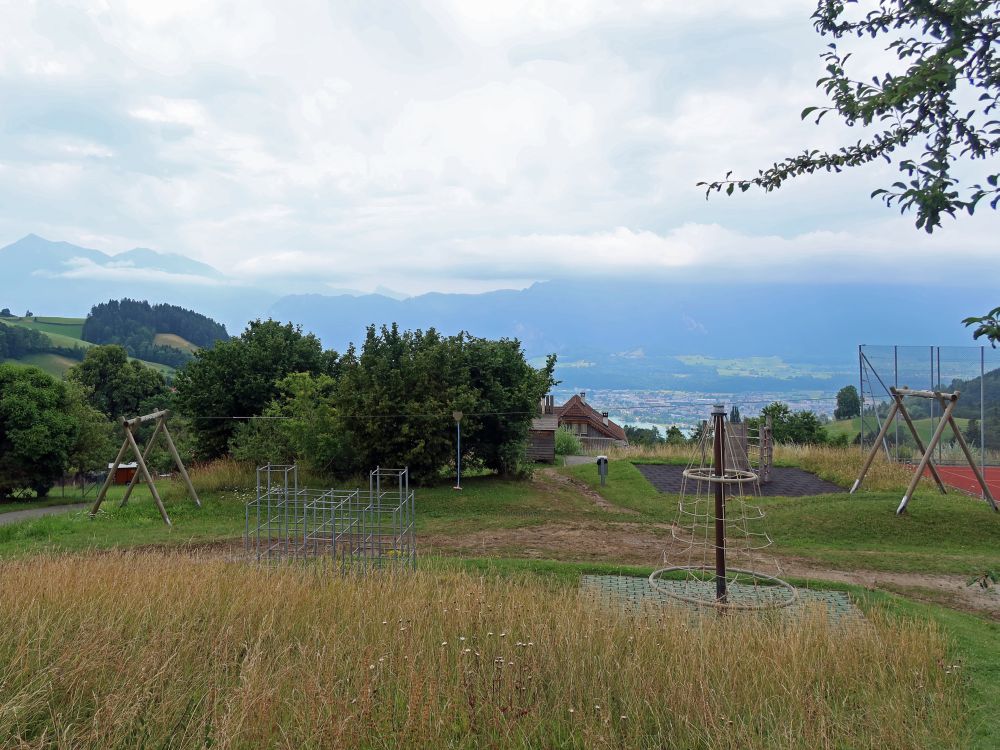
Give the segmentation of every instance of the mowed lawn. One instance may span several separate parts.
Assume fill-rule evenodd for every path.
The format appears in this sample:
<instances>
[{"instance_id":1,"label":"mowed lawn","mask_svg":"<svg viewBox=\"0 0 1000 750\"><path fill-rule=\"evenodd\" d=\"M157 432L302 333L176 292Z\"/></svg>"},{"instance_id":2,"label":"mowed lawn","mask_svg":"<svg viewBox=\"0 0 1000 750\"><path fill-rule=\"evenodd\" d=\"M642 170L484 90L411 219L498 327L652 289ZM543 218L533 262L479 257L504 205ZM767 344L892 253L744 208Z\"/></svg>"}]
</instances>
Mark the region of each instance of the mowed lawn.
<instances>
[{"instance_id":1,"label":"mowed lawn","mask_svg":"<svg viewBox=\"0 0 1000 750\"><path fill-rule=\"evenodd\" d=\"M974 575L989 569L1000 569L1000 516L982 501L959 493L941 495L931 481L923 480L903 517L894 514L903 490L871 492L863 490L852 496L846 493L800 498L754 498L751 502L761 508L767 517L760 523L774 542L773 550L779 554L799 557L842 570L871 570ZM599 491L612 503L638 511L646 522L670 523L675 520L679 496L659 493L629 460L611 461L608 485L601 487L595 466L589 464L566 469L569 474Z\"/></svg>"},{"instance_id":2,"label":"mowed lawn","mask_svg":"<svg viewBox=\"0 0 1000 750\"><path fill-rule=\"evenodd\" d=\"M859 433L861 428L861 417L855 417L851 419L833 421L824 426L830 438L836 438L842 435L852 442ZM912 420L921 439L926 445L929 441L939 422L937 418L933 419L927 417ZM899 421L899 433L902 438L911 439L909 431L904 422ZM966 430L968 425L968 418L955 417L955 420L961 430ZM877 431L878 427L873 418L869 417L866 421L866 429ZM946 427L943 438L947 442L952 438L951 428Z\"/></svg>"}]
</instances>

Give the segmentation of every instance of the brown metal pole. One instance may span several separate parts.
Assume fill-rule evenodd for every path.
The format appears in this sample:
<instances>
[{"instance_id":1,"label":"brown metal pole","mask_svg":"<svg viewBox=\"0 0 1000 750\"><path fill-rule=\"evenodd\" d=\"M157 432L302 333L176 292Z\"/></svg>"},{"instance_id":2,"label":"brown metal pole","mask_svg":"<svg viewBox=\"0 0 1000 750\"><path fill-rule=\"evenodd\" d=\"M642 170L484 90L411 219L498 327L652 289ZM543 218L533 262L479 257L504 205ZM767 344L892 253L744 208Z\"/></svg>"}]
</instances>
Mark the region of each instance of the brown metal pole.
<instances>
[{"instance_id":1,"label":"brown metal pole","mask_svg":"<svg viewBox=\"0 0 1000 750\"><path fill-rule=\"evenodd\" d=\"M716 581L716 602L724 605L727 601L725 533L725 483L717 480L714 484L715 490L715 535L716 557L715 563ZM714 476L721 479L725 472L725 407L721 404L716 404L712 413L714 424Z\"/></svg>"}]
</instances>

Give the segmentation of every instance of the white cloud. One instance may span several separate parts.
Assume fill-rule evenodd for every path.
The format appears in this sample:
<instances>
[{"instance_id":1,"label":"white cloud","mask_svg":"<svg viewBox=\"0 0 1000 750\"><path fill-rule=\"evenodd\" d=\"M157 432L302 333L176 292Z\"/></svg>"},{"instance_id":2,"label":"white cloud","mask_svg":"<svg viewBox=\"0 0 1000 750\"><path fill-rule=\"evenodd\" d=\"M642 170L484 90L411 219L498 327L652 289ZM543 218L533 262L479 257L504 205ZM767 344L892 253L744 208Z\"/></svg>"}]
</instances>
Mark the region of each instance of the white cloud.
<instances>
[{"instance_id":1,"label":"white cloud","mask_svg":"<svg viewBox=\"0 0 1000 750\"><path fill-rule=\"evenodd\" d=\"M792 278L865 273L872 263L886 273L899 258L951 259L995 270L988 241L998 230L995 214L960 220L929 240L866 196L895 177L895 168L876 165L848 175L813 175L766 197L754 193L708 201L694 183L735 170L741 175L808 146L832 147L858 135L828 118L821 127L798 121L800 109L823 99L814 86L823 42L810 28L814 0L512 0L506 3L441 0L350 3L186 0L168 3L98 0L62 4L42 0L0 7L9 43L0 49L0 95L13 113L0 146L0 236L49 231L57 239L108 238L92 244L111 251L138 244L188 254L244 279L292 279L322 288L391 286L410 293L437 288L478 291L562 275L720 273Z\"/></svg>"}]
</instances>

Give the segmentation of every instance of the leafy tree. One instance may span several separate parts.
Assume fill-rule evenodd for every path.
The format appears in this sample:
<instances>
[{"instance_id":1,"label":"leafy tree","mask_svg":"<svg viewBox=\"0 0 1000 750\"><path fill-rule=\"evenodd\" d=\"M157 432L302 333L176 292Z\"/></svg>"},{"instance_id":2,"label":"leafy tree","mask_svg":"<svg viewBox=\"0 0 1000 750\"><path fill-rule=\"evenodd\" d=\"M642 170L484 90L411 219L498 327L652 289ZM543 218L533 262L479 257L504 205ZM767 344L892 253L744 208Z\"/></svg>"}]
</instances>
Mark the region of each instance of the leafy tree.
<instances>
[{"instance_id":1,"label":"leafy tree","mask_svg":"<svg viewBox=\"0 0 1000 750\"><path fill-rule=\"evenodd\" d=\"M0 316L5 317L13 317L13 313L11 311L9 307L5 307L0 310Z\"/></svg>"},{"instance_id":2,"label":"leafy tree","mask_svg":"<svg viewBox=\"0 0 1000 750\"><path fill-rule=\"evenodd\" d=\"M1000 307L996 307L985 315L978 317L971 317L965 318L962 322L967 327L975 325L976 327L973 333L974 341L984 336L990 343L994 349L1000 340Z\"/></svg>"},{"instance_id":3,"label":"leafy tree","mask_svg":"<svg viewBox=\"0 0 1000 750\"><path fill-rule=\"evenodd\" d=\"M168 395L165 379L159 372L134 360L129 360L126 350L118 345L90 347L83 361L68 371L67 379L82 386L91 405L106 416L113 420L145 413L148 408L162 406Z\"/></svg>"},{"instance_id":4,"label":"leafy tree","mask_svg":"<svg viewBox=\"0 0 1000 750\"><path fill-rule=\"evenodd\" d=\"M623 429L630 445L653 446L665 444L666 440L660 433L659 429L655 426L644 428L629 425L625 425Z\"/></svg>"},{"instance_id":5,"label":"leafy tree","mask_svg":"<svg viewBox=\"0 0 1000 750\"><path fill-rule=\"evenodd\" d=\"M794 177L819 171L838 172L884 158L890 164L895 158L905 180L872 192L890 206L898 206L902 212L916 209L916 226L930 232L940 226L943 213L953 217L962 209L971 214L984 197L995 210L1000 198L997 173L986 174L984 184L969 184L963 197L960 180L953 172L956 163L984 161L1000 152L1000 126L994 113L1000 99L1000 3L995 0L879 0L877 8L862 14L855 0L819 0L813 19L817 32L834 40L822 56L828 73L817 82L831 101L831 105L807 107L801 117L815 116L816 121L833 111L850 126L875 127L874 135L831 152L809 149L758 172L757 177L704 183L707 193L761 188L770 193ZM874 76L870 81L852 77L847 68L851 54L842 52L837 43L845 37L869 38L881 42L900 63L901 72Z\"/></svg>"},{"instance_id":6,"label":"leafy tree","mask_svg":"<svg viewBox=\"0 0 1000 750\"><path fill-rule=\"evenodd\" d=\"M248 420L237 427L232 443L234 457L260 464L270 462L276 463L297 462L312 474L352 474L360 468L354 459L348 433L339 415L336 403L337 382L326 374L293 373L279 382L280 395L264 412L261 419Z\"/></svg>"},{"instance_id":7,"label":"leafy tree","mask_svg":"<svg viewBox=\"0 0 1000 750\"><path fill-rule=\"evenodd\" d=\"M812 444L822 444L827 442L827 434L818 416L813 412L808 410L792 412L788 405L781 402L774 402L762 408L760 418L752 423L748 420L749 427L757 426L770 415L772 422L772 434L774 442L778 443L803 445Z\"/></svg>"},{"instance_id":8,"label":"leafy tree","mask_svg":"<svg viewBox=\"0 0 1000 750\"><path fill-rule=\"evenodd\" d=\"M79 426L72 413L66 386L37 368L0 364L0 499L7 498L13 490L31 489L40 497L45 496L58 479L62 476L78 438Z\"/></svg>"},{"instance_id":9,"label":"leafy tree","mask_svg":"<svg viewBox=\"0 0 1000 750\"><path fill-rule=\"evenodd\" d=\"M113 457L118 447L114 431L115 425L102 413L89 403L87 390L76 381L67 381L67 412L77 424L77 431L75 439L67 454L67 470L77 474L103 469Z\"/></svg>"},{"instance_id":10,"label":"leafy tree","mask_svg":"<svg viewBox=\"0 0 1000 750\"><path fill-rule=\"evenodd\" d=\"M190 420L197 455L203 459L219 457L226 452L237 425L232 417L253 417L261 414L280 393L279 382L290 374L300 372L335 375L337 368L337 353L324 350L318 338L302 332L301 327L272 320L263 321L257 320L250 323L246 330L238 337L197 352L193 360L180 371L175 378L176 402L179 408Z\"/></svg>"},{"instance_id":11,"label":"leafy tree","mask_svg":"<svg viewBox=\"0 0 1000 750\"><path fill-rule=\"evenodd\" d=\"M557 455L578 455L582 453L583 449L581 441L578 436L566 427L561 427L556 430L555 437L555 451Z\"/></svg>"},{"instance_id":12,"label":"leafy tree","mask_svg":"<svg viewBox=\"0 0 1000 750\"><path fill-rule=\"evenodd\" d=\"M848 385L839 390L837 394L837 404L834 414L835 419L840 420L852 418L861 414L861 404L859 395L856 387L852 385Z\"/></svg>"},{"instance_id":13,"label":"leafy tree","mask_svg":"<svg viewBox=\"0 0 1000 750\"><path fill-rule=\"evenodd\" d=\"M531 422L540 400L555 383L553 376L555 356L550 356L542 368L537 369L528 364L519 340L505 338L494 340L474 337L463 333L447 339L446 346L460 350L464 372L461 376L466 379L474 395L474 405L468 417L463 417L463 454L484 467L506 476L520 474L525 467L525 449Z\"/></svg>"},{"instance_id":14,"label":"leafy tree","mask_svg":"<svg viewBox=\"0 0 1000 750\"><path fill-rule=\"evenodd\" d=\"M676 425L672 425L667 429L665 442L669 445L682 445L687 442L687 440L682 432Z\"/></svg>"}]
</instances>

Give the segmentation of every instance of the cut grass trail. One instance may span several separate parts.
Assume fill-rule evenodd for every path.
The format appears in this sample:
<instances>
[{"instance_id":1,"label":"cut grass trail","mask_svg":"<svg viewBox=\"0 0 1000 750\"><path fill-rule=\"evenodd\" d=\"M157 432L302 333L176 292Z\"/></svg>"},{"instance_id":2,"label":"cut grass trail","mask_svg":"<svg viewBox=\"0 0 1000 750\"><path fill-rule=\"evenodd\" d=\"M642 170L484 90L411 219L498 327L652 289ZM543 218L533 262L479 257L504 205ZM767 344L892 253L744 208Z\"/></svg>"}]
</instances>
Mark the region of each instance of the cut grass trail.
<instances>
[{"instance_id":1,"label":"cut grass trail","mask_svg":"<svg viewBox=\"0 0 1000 750\"><path fill-rule=\"evenodd\" d=\"M935 623L874 614L848 629L832 625L818 612L800 620L693 617L661 608L637 619L596 608L574 589L541 585L533 579L432 571L397 577L326 577L302 566L257 567L178 555L31 557L0 565L0 665L0 732L16 745L109 748L145 746L198 747L662 747L812 748L817 747L957 747L970 738L963 716L962 677L950 665L947 640Z\"/></svg>"}]
</instances>

